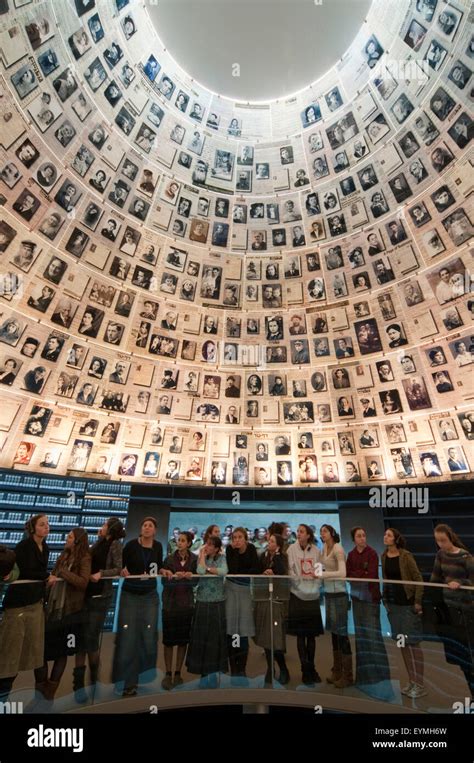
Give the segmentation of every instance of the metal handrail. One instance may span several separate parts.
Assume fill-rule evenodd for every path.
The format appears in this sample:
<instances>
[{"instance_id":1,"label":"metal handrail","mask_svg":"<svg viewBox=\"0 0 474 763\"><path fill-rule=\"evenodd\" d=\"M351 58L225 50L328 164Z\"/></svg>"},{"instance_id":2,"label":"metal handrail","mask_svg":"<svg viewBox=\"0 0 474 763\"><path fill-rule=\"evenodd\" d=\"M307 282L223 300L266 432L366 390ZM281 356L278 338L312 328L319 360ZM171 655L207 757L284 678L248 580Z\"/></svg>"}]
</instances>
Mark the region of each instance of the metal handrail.
<instances>
[{"instance_id":1,"label":"metal handrail","mask_svg":"<svg viewBox=\"0 0 474 763\"><path fill-rule=\"evenodd\" d=\"M351 578L350 577L332 577L328 580L332 582L337 580L346 582L381 583L420 586L438 588L449 588L448 584L405 580L392 580L380 578ZM308 578L300 576L282 575L278 575L266 576L262 573L258 574L250 574L238 573L212 577L223 579L226 578L236 578L240 579L244 578L264 580L286 579L292 581L298 580L303 581L307 580L313 582L313 578ZM168 576L157 574L158 575L141 574L143 575L113 576L102 576L99 580L142 580L162 578L166 578ZM47 577L43 580L17 580L10 583L4 581L5 586L25 584L38 584L47 582ZM457 589L449 589L452 590L461 590L474 591L474 586L461 586ZM192 578L204 578L209 579L209 574L198 574L192 573ZM325 578L318 576L314 576L314 579L324 583ZM60 579L58 582L67 582ZM176 574L171 577L176 578Z\"/></svg>"}]
</instances>

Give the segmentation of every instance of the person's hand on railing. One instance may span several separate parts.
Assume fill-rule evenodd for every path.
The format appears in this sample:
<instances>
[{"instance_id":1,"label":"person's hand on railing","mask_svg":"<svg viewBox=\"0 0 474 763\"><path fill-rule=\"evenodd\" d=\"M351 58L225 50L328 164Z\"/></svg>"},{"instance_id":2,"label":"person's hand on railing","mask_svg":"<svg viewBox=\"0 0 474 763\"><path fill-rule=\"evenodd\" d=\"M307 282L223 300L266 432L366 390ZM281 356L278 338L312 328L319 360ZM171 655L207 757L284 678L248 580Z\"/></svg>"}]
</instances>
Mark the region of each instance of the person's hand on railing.
<instances>
[{"instance_id":1,"label":"person's hand on railing","mask_svg":"<svg viewBox=\"0 0 474 763\"><path fill-rule=\"evenodd\" d=\"M89 579L90 579L91 582L98 582L100 579L102 575L101 571L96 572L98 573L91 574Z\"/></svg>"},{"instance_id":2,"label":"person's hand on railing","mask_svg":"<svg viewBox=\"0 0 474 763\"><path fill-rule=\"evenodd\" d=\"M159 575L160 575L167 578L167 579L171 579L173 576L173 572L170 570L163 568L162 567L159 571Z\"/></svg>"},{"instance_id":3,"label":"person's hand on railing","mask_svg":"<svg viewBox=\"0 0 474 763\"><path fill-rule=\"evenodd\" d=\"M127 568L128 567L124 567L121 572L121 577L126 577L130 576L130 574Z\"/></svg>"},{"instance_id":4,"label":"person's hand on railing","mask_svg":"<svg viewBox=\"0 0 474 763\"><path fill-rule=\"evenodd\" d=\"M47 585L51 587L57 583L60 579L60 578L56 576L51 574L47 579Z\"/></svg>"},{"instance_id":5,"label":"person's hand on railing","mask_svg":"<svg viewBox=\"0 0 474 763\"><path fill-rule=\"evenodd\" d=\"M453 590L456 590L460 588L462 584L457 581L452 581L448 583L448 587Z\"/></svg>"},{"instance_id":6,"label":"person's hand on railing","mask_svg":"<svg viewBox=\"0 0 474 763\"><path fill-rule=\"evenodd\" d=\"M274 574L273 570L269 568L262 573L265 575L269 575L273 576Z\"/></svg>"}]
</instances>

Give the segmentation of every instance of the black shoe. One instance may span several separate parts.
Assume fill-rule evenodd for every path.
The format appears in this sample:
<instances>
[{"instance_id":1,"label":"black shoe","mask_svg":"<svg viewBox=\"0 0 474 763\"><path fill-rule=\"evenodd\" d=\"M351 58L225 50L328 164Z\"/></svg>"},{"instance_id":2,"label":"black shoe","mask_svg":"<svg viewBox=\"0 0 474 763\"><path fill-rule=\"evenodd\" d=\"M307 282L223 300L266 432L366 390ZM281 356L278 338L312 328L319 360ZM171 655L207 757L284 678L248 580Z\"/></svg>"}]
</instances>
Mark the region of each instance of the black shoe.
<instances>
[{"instance_id":1,"label":"black shoe","mask_svg":"<svg viewBox=\"0 0 474 763\"><path fill-rule=\"evenodd\" d=\"M290 677L289 672L286 666L286 665L280 669L279 682L281 685L287 685L290 681Z\"/></svg>"},{"instance_id":2,"label":"black shoe","mask_svg":"<svg viewBox=\"0 0 474 763\"><path fill-rule=\"evenodd\" d=\"M85 689L85 678L86 666L81 666L73 668L73 687L74 695L76 702L80 703L84 703L88 701L88 697L87 693Z\"/></svg>"},{"instance_id":3,"label":"black shoe","mask_svg":"<svg viewBox=\"0 0 474 763\"><path fill-rule=\"evenodd\" d=\"M311 671L312 678L314 683L322 683L322 680L320 676L314 667L313 667Z\"/></svg>"}]
</instances>

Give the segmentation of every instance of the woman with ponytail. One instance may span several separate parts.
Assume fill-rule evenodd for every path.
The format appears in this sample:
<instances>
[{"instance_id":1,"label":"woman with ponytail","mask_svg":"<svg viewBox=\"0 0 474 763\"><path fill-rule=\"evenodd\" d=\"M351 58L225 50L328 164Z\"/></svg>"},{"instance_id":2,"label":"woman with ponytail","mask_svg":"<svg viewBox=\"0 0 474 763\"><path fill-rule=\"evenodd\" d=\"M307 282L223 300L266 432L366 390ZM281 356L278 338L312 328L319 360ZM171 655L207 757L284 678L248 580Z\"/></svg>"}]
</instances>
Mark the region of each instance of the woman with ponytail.
<instances>
[{"instance_id":1,"label":"woman with ponytail","mask_svg":"<svg viewBox=\"0 0 474 763\"><path fill-rule=\"evenodd\" d=\"M421 616L422 612L423 585L412 585L424 581L412 554L406 549L405 539L396 528L388 528L384 535L385 550L382 556L382 567L384 583L383 601L387 610L392 633L392 639L398 642L400 635L404 635L404 645L400 649L407 671L409 680L407 685L400 692L413 699L425 696L427 692L423 684L424 664L423 653L419 645L423 637ZM391 579L395 583L388 583Z\"/></svg>"},{"instance_id":2,"label":"woman with ponytail","mask_svg":"<svg viewBox=\"0 0 474 763\"><path fill-rule=\"evenodd\" d=\"M458 665L464 674L470 690L470 696L474 699L474 600L472 590L460 590L461 586L472 589L474 585L474 558L452 528L445 524L435 526L434 535L438 549L430 582L448 585L443 590L443 605L437 606L439 619L438 631L443 641L447 663Z\"/></svg>"},{"instance_id":3,"label":"woman with ponytail","mask_svg":"<svg viewBox=\"0 0 474 763\"><path fill-rule=\"evenodd\" d=\"M348 618L349 600L345 584L346 570L345 552L340 542L340 537L334 527L324 523L319 531L324 546L321 559L324 569L321 576L324 582L326 606L326 630L331 632L333 656L333 667L327 682L338 688L345 688L353 684L352 659L351 645L348 635Z\"/></svg>"},{"instance_id":4,"label":"woman with ponytail","mask_svg":"<svg viewBox=\"0 0 474 763\"><path fill-rule=\"evenodd\" d=\"M81 650L76 656L76 665L73 672L73 684L76 700L84 703L87 699L84 689L87 653L90 667L91 685L96 684L98 677L100 654L100 640L107 612L112 603L112 594L113 584L111 579L103 580L103 578L111 578L120 575L122 568L122 544L121 540L125 535L125 530L121 521L116 517L109 517L99 531L98 539L91 549L91 572L85 594L83 613L84 629Z\"/></svg>"}]
</instances>

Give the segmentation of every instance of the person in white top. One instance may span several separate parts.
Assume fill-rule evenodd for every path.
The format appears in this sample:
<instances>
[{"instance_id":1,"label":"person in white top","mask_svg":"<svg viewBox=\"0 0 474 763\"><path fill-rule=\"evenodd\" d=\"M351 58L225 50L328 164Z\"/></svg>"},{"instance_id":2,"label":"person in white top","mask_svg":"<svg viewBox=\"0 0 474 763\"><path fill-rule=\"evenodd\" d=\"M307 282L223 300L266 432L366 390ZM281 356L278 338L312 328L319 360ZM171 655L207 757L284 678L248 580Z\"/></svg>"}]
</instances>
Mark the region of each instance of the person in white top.
<instances>
[{"instance_id":1,"label":"person in white top","mask_svg":"<svg viewBox=\"0 0 474 763\"><path fill-rule=\"evenodd\" d=\"M302 680L305 685L320 683L321 679L315 668L316 637L324 633L321 615L319 599L320 582L318 578L322 573L321 557L320 552L316 544L313 531L307 524L300 524L297 529L297 542L291 545L288 551L289 572L291 579L291 589L290 596L288 634L296 636L298 653L301 662Z\"/></svg>"},{"instance_id":2,"label":"person in white top","mask_svg":"<svg viewBox=\"0 0 474 763\"><path fill-rule=\"evenodd\" d=\"M322 577L326 596L326 629L331 632L334 664L327 682L332 684L337 688L344 688L354 683L352 671L352 655L347 626L349 602L346 587L346 558L344 550L340 543L340 537L333 526L325 524L321 526L320 535L324 545L321 557L323 565ZM341 670L336 670L339 664L343 666Z\"/></svg>"}]
</instances>

